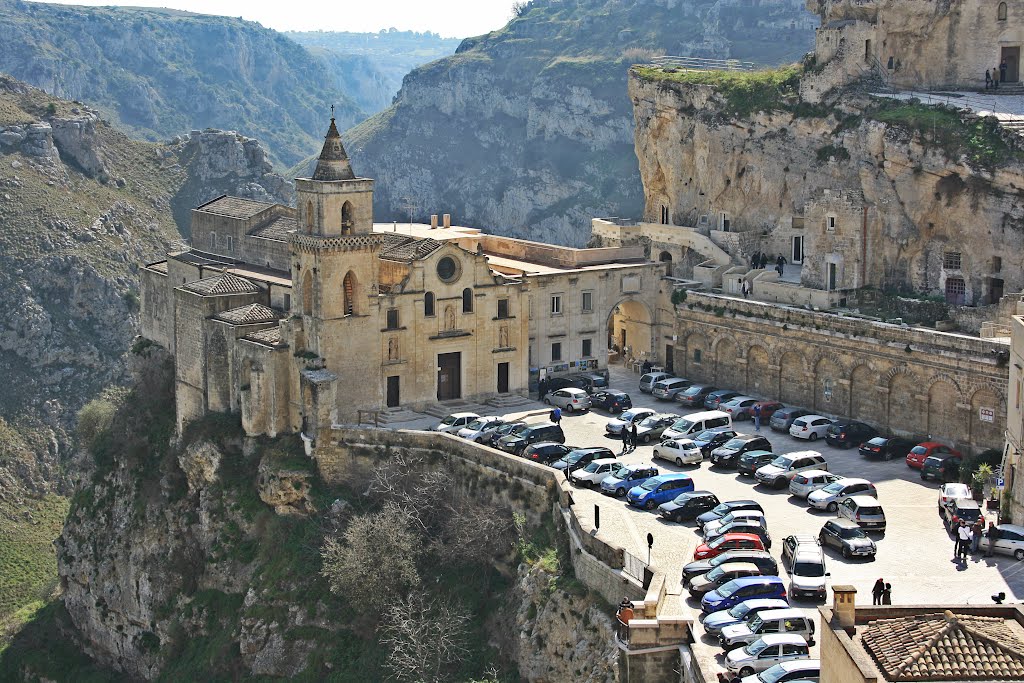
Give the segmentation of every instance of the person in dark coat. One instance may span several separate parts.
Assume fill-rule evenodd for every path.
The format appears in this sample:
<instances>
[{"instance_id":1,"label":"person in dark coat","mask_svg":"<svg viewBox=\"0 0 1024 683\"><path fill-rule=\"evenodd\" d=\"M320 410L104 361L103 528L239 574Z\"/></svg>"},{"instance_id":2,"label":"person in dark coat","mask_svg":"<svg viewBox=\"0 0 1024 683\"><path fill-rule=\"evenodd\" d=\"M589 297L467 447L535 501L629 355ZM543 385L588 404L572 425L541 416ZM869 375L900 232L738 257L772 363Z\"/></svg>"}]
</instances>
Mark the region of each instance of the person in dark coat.
<instances>
[{"instance_id":1,"label":"person in dark coat","mask_svg":"<svg viewBox=\"0 0 1024 683\"><path fill-rule=\"evenodd\" d=\"M760 262L761 252L757 251L752 255L751 260L751 265L752 269L757 269Z\"/></svg>"},{"instance_id":2,"label":"person in dark coat","mask_svg":"<svg viewBox=\"0 0 1024 683\"><path fill-rule=\"evenodd\" d=\"M650 361L645 359L642 365L642 370L643 374L648 374L651 370L651 365Z\"/></svg>"},{"instance_id":3,"label":"person in dark coat","mask_svg":"<svg viewBox=\"0 0 1024 683\"><path fill-rule=\"evenodd\" d=\"M630 430L630 452L635 451L638 443L638 435L637 426L634 421Z\"/></svg>"},{"instance_id":4,"label":"person in dark coat","mask_svg":"<svg viewBox=\"0 0 1024 683\"><path fill-rule=\"evenodd\" d=\"M880 605L881 603L883 593L886 585L883 579L879 577L874 584L872 589L873 605Z\"/></svg>"},{"instance_id":5,"label":"person in dark coat","mask_svg":"<svg viewBox=\"0 0 1024 683\"><path fill-rule=\"evenodd\" d=\"M892 588L890 583L885 583L885 585L881 597L881 605L891 605L891 592Z\"/></svg>"},{"instance_id":6,"label":"person in dark coat","mask_svg":"<svg viewBox=\"0 0 1024 683\"><path fill-rule=\"evenodd\" d=\"M539 396L540 400L544 401L543 400L547 392L548 383L546 379L541 379L538 386Z\"/></svg>"},{"instance_id":7,"label":"person in dark coat","mask_svg":"<svg viewBox=\"0 0 1024 683\"><path fill-rule=\"evenodd\" d=\"M988 542L984 555L987 557L993 556L996 542L999 538L1000 533L994 522L990 522L986 535Z\"/></svg>"},{"instance_id":8,"label":"person in dark coat","mask_svg":"<svg viewBox=\"0 0 1024 683\"><path fill-rule=\"evenodd\" d=\"M1006 76L1008 65L1005 59L999 64L999 81L1005 83L1006 81Z\"/></svg>"},{"instance_id":9,"label":"person in dark coat","mask_svg":"<svg viewBox=\"0 0 1024 683\"><path fill-rule=\"evenodd\" d=\"M986 69L985 74L985 89L990 89L992 84L991 74L990 70Z\"/></svg>"},{"instance_id":10,"label":"person in dark coat","mask_svg":"<svg viewBox=\"0 0 1024 683\"><path fill-rule=\"evenodd\" d=\"M784 265L789 262L783 255L779 254L776 260L776 270L780 277L784 274Z\"/></svg>"}]
</instances>

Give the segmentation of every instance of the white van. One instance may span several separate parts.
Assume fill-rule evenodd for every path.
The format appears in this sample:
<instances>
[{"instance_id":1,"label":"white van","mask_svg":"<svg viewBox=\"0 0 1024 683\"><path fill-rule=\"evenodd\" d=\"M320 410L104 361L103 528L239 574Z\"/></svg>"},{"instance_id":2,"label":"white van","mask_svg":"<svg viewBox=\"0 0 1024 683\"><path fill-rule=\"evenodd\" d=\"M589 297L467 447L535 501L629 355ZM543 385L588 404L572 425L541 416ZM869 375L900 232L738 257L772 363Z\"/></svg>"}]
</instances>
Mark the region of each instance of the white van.
<instances>
[{"instance_id":1,"label":"white van","mask_svg":"<svg viewBox=\"0 0 1024 683\"><path fill-rule=\"evenodd\" d=\"M723 429L732 427L732 419L730 415L723 411L714 410L695 413L680 418L662 434L662 440L667 440L685 436L692 437L707 429Z\"/></svg>"}]
</instances>

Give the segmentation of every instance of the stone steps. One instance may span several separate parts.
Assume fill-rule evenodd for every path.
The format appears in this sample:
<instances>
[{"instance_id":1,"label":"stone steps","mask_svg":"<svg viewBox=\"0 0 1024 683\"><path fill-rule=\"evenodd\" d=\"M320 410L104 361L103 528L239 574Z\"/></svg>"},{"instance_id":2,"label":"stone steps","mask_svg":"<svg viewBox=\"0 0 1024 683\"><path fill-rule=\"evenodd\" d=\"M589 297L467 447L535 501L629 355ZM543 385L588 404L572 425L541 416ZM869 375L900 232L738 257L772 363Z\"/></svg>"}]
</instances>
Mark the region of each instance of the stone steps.
<instances>
[{"instance_id":1,"label":"stone steps","mask_svg":"<svg viewBox=\"0 0 1024 683\"><path fill-rule=\"evenodd\" d=\"M489 399L484 402L492 407L507 411L514 408L519 408L531 406L535 403L532 399L514 394L502 394Z\"/></svg>"},{"instance_id":2,"label":"stone steps","mask_svg":"<svg viewBox=\"0 0 1024 683\"><path fill-rule=\"evenodd\" d=\"M414 411L401 407L396 408L391 408L381 412L379 418L379 424L384 425L388 425L418 420L422 419L423 415Z\"/></svg>"}]
</instances>

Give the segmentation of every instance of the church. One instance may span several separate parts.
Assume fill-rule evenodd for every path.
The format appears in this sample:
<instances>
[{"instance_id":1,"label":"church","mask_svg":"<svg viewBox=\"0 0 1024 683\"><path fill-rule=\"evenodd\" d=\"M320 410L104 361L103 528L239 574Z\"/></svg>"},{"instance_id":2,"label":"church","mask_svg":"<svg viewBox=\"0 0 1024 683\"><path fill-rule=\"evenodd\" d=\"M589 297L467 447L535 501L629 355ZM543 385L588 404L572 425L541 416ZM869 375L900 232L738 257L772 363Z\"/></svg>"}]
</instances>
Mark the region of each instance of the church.
<instances>
[{"instance_id":1,"label":"church","mask_svg":"<svg viewBox=\"0 0 1024 683\"><path fill-rule=\"evenodd\" d=\"M380 411L401 406L421 409L437 402L524 394L542 377L605 368L611 339L635 349L635 356L657 360L660 336L671 335L672 317L659 286L666 269L646 257L642 246L577 249L489 235L478 229L452 226L448 215L425 224L373 224L373 180L355 176L333 118L313 175L296 179L296 208L222 195L192 210L190 247L142 268L142 336L166 348L174 356L178 428L209 412L238 413L246 433L253 436L300 432L314 439L318 429L357 422L361 411Z\"/></svg>"}]
</instances>

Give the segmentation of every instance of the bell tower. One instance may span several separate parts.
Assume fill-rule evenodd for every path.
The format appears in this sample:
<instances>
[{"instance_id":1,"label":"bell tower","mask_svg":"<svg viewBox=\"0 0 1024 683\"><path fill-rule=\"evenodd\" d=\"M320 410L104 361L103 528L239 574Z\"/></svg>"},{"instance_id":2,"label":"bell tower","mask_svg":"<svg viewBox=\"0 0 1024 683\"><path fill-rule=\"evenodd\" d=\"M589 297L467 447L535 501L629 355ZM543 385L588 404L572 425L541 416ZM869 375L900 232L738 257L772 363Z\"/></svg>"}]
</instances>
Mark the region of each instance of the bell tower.
<instances>
[{"instance_id":1,"label":"bell tower","mask_svg":"<svg viewBox=\"0 0 1024 683\"><path fill-rule=\"evenodd\" d=\"M332 237L371 234L373 229L373 179L357 178L352 169L333 116L312 178L296 178L296 186L299 234Z\"/></svg>"}]
</instances>

